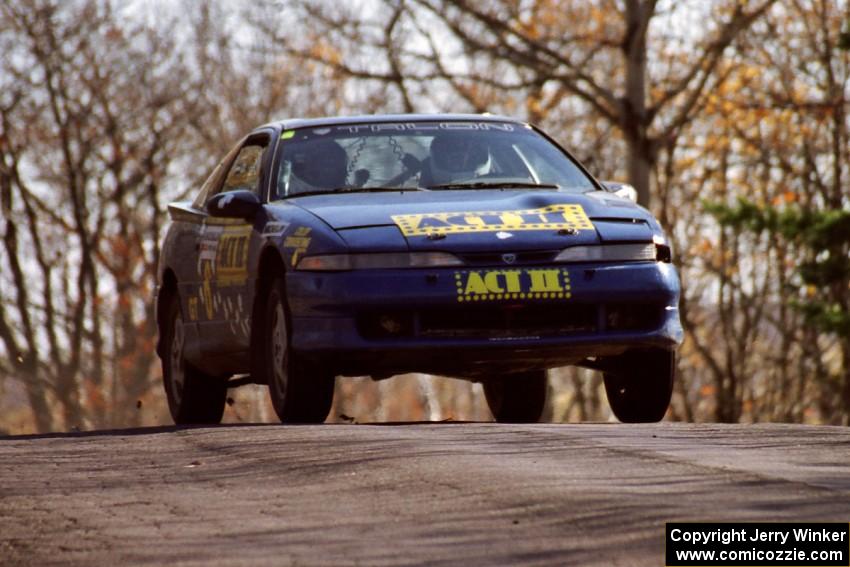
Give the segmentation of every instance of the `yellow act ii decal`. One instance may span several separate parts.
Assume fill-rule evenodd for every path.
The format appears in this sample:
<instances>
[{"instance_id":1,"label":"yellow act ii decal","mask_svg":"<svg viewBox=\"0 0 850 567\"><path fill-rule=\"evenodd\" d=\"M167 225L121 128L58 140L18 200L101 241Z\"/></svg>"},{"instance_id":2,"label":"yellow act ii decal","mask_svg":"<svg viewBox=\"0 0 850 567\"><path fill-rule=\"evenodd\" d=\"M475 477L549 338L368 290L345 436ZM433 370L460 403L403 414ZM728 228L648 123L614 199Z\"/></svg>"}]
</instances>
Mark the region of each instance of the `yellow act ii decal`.
<instances>
[{"instance_id":1,"label":"yellow act ii decal","mask_svg":"<svg viewBox=\"0 0 850 567\"><path fill-rule=\"evenodd\" d=\"M594 230L593 225L581 205L571 204L555 204L543 208L507 211L481 211L392 215L392 219L405 236L426 236L433 233L444 234L510 231L549 230L572 229L577 230Z\"/></svg>"},{"instance_id":2,"label":"yellow act ii decal","mask_svg":"<svg viewBox=\"0 0 850 567\"><path fill-rule=\"evenodd\" d=\"M570 277L566 269L553 268L549 269L506 269L461 271L455 272L455 283L458 302L463 302L524 299L569 299L571 295Z\"/></svg>"}]
</instances>

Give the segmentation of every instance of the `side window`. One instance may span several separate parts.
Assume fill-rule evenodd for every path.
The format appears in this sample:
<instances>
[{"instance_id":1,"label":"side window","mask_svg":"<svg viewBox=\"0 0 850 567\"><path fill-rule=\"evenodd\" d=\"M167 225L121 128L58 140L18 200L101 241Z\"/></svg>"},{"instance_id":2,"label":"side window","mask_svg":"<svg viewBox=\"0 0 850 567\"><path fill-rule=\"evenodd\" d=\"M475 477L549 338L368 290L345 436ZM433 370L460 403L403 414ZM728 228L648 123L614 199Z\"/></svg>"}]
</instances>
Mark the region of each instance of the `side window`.
<instances>
[{"instance_id":1,"label":"side window","mask_svg":"<svg viewBox=\"0 0 850 567\"><path fill-rule=\"evenodd\" d=\"M221 190L222 192L242 189L252 191L256 191L258 187L263 153L266 143L262 145L247 145L242 148L233 163L228 173Z\"/></svg>"},{"instance_id":2,"label":"side window","mask_svg":"<svg viewBox=\"0 0 850 567\"><path fill-rule=\"evenodd\" d=\"M212 172L203 184L197 196L193 202L193 206L197 209L201 209L211 195L215 194L220 183L223 168L231 161L236 152L236 148L234 148L217 164Z\"/></svg>"},{"instance_id":3,"label":"side window","mask_svg":"<svg viewBox=\"0 0 850 567\"><path fill-rule=\"evenodd\" d=\"M206 202L213 196L222 192L237 190L246 190L258 193L264 152L268 144L268 138L260 139L255 138L248 141L241 147L232 162L221 186L208 192L205 198Z\"/></svg>"}]
</instances>

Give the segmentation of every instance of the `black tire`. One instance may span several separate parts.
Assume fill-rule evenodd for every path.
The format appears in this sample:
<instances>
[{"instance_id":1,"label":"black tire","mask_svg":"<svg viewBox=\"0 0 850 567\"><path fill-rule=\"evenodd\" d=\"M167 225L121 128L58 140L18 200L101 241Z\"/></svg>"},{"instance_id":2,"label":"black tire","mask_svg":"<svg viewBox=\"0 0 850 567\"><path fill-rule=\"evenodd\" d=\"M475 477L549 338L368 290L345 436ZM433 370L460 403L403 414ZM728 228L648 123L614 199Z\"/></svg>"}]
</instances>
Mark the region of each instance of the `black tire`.
<instances>
[{"instance_id":1,"label":"black tire","mask_svg":"<svg viewBox=\"0 0 850 567\"><path fill-rule=\"evenodd\" d=\"M659 349L628 353L621 358L614 369L603 374L604 384L610 407L617 418L623 423L649 423L661 421L666 413L671 399L675 372L675 352Z\"/></svg>"},{"instance_id":2,"label":"black tire","mask_svg":"<svg viewBox=\"0 0 850 567\"><path fill-rule=\"evenodd\" d=\"M185 336L179 298L176 292L166 295L165 315L163 331L163 355L162 360L163 382L171 415L176 424L216 424L221 422L226 402L227 387L225 379L208 375L191 366L184 358Z\"/></svg>"},{"instance_id":3,"label":"black tire","mask_svg":"<svg viewBox=\"0 0 850 567\"><path fill-rule=\"evenodd\" d=\"M281 422L286 423L323 423L329 413L333 400L335 377L318 366L309 364L295 356L290 347L290 328L282 278L275 278L269 286L265 301L262 336L263 344L263 373L267 378L272 404Z\"/></svg>"},{"instance_id":4,"label":"black tire","mask_svg":"<svg viewBox=\"0 0 850 567\"><path fill-rule=\"evenodd\" d=\"M545 406L547 390L547 375L545 370L518 373L490 378L482 383L488 405L496 421L502 423L532 423L539 422Z\"/></svg>"}]
</instances>

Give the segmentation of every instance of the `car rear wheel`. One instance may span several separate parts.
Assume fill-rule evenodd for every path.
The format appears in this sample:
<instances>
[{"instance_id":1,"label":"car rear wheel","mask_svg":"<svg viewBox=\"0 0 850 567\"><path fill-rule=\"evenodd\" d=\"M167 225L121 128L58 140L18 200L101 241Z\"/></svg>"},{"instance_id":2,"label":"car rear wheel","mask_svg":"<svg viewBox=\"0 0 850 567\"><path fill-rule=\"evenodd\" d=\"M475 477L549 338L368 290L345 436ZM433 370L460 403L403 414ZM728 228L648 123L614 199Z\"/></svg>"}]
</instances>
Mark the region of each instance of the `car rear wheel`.
<instances>
[{"instance_id":1,"label":"car rear wheel","mask_svg":"<svg viewBox=\"0 0 850 567\"><path fill-rule=\"evenodd\" d=\"M290 349L289 336L289 324L284 295L282 279L276 277L269 287L265 302L264 349L263 357L264 373L267 378L272 404L281 422L286 423L322 423L329 413L333 399L335 377L318 366L299 359Z\"/></svg>"},{"instance_id":2,"label":"car rear wheel","mask_svg":"<svg viewBox=\"0 0 850 567\"><path fill-rule=\"evenodd\" d=\"M192 366L185 359L186 334L178 296L176 292L168 295L163 339L164 351L162 359L163 381L171 416L176 424L211 424L220 422L225 408L227 388L225 379L207 375Z\"/></svg>"},{"instance_id":3,"label":"car rear wheel","mask_svg":"<svg viewBox=\"0 0 850 567\"><path fill-rule=\"evenodd\" d=\"M605 389L613 413L622 423L648 423L661 421L668 409L672 394L675 371L675 352L661 349L655 349L625 354L615 368L603 374Z\"/></svg>"},{"instance_id":4,"label":"car rear wheel","mask_svg":"<svg viewBox=\"0 0 850 567\"><path fill-rule=\"evenodd\" d=\"M547 390L547 375L545 370L541 371L531 371L500 376L491 378L483 382L483 388L488 405L496 421L506 423L533 423L539 421L544 410Z\"/></svg>"}]
</instances>

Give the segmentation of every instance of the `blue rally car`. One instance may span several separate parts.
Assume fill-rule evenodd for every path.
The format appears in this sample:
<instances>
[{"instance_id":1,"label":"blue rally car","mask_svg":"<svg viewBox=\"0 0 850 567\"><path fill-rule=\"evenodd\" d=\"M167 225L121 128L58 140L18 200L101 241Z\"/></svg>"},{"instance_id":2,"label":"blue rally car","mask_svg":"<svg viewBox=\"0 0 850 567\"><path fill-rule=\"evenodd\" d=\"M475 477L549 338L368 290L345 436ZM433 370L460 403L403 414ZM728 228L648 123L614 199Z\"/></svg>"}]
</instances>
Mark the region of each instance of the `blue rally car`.
<instances>
[{"instance_id":1,"label":"blue rally car","mask_svg":"<svg viewBox=\"0 0 850 567\"><path fill-rule=\"evenodd\" d=\"M399 115L281 121L260 127L241 140L223 159L192 201L169 204L172 221L163 245L157 285L158 349L170 411L176 423L210 423L221 421L228 388L247 383L267 384L276 413L283 422L323 422L330 410L336 376L367 375L380 379L407 372L426 372L480 382L497 421L530 422L540 419L547 392L546 369L573 364L601 370L612 412L623 422L660 421L669 405L675 370L675 350L683 336L678 314L679 282L665 233L648 211L633 202L633 188L597 182L569 153L535 127L513 119L487 115Z\"/></svg>"}]
</instances>

